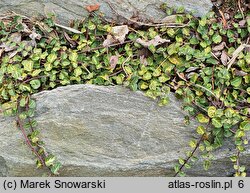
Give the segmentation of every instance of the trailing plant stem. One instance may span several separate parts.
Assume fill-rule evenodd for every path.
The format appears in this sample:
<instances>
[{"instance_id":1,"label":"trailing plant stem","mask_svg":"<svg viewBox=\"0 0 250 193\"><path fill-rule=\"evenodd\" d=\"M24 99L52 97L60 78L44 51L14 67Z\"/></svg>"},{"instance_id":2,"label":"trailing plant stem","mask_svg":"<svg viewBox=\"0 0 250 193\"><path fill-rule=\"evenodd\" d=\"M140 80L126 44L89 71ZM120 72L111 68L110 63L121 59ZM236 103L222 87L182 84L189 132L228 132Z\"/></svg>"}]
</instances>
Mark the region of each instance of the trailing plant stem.
<instances>
[{"instance_id":1,"label":"trailing plant stem","mask_svg":"<svg viewBox=\"0 0 250 193\"><path fill-rule=\"evenodd\" d=\"M32 145L30 141L31 140L29 140L24 128L21 120L19 114L17 114L17 125L21 131L26 143L33 152L37 157L44 167L45 165L45 164L44 160L35 149Z\"/></svg>"},{"instance_id":2,"label":"trailing plant stem","mask_svg":"<svg viewBox=\"0 0 250 193\"><path fill-rule=\"evenodd\" d=\"M200 144L203 140L205 134L203 134L200 138L198 142L197 142L195 147L188 158L184 160L184 162L179 169L175 174L174 177L176 177L182 170L185 165L186 164L187 164L190 158L192 158L194 154L200 145Z\"/></svg>"}]
</instances>

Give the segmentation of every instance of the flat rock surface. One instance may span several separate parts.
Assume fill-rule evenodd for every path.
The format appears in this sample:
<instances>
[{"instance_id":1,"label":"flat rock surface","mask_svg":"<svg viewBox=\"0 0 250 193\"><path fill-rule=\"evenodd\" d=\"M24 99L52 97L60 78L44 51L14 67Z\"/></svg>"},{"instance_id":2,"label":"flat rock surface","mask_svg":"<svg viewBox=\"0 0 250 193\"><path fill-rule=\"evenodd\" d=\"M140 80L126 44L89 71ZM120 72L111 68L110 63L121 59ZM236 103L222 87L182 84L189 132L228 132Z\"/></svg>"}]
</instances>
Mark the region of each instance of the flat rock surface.
<instances>
[{"instance_id":1,"label":"flat rock surface","mask_svg":"<svg viewBox=\"0 0 250 193\"><path fill-rule=\"evenodd\" d=\"M0 0L0 13L7 11L13 11L30 16L46 15L50 13L54 13L57 17L59 23L66 24L71 20L77 19L81 19L89 14L84 8L88 5L92 5L98 3L100 4L100 12L104 14L106 18L111 19L117 20L121 20L124 18L119 18L114 12L107 2L108 1L118 13L122 16L129 18L136 16L143 20L146 19L152 21L157 21L165 16L165 13L161 10L159 8L162 3L166 3L170 6L177 7L184 6L187 11L195 11L197 16L201 16L207 13L211 9L212 5L211 0L167 0L118 0L77 0L10 0Z\"/></svg>"},{"instance_id":2,"label":"flat rock surface","mask_svg":"<svg viewBox=\"0 0 250 193\"><path fill-rule=\"evenodd\" d=\"M38 121L38 127L41 131L41 137L45 142L47 150L57 156L63 167L59 174L62 176L173 176L173 167L179 157L184 155L189 148L187 144L190 139L195 135L195 129L198 123L192 120L190 125L184 125L184 113L181 107L181 102L176 99L171 93L170 98L170 104L160 108L155 101L148 98L140 92L133 92L123 87L117 86L73 85L72 86L60 87L51 91L44 91L33 96L37 101L37 114L35 119ZM6 117L0 116L0 176L41 176L44 172L35 168L34 157L29 149L24 143L19 131L15 126L15 119ZM216 158L210 171L204 172L199 161L195 166L188 170L188 174L192 176L222 176L231 175L233 168L228 156L233 153L230 149L234 146L226 145L219 151L215 152ZM241 163L249 166L250 150L249 147L241 159Z\"/></svg>"}]
</instances>

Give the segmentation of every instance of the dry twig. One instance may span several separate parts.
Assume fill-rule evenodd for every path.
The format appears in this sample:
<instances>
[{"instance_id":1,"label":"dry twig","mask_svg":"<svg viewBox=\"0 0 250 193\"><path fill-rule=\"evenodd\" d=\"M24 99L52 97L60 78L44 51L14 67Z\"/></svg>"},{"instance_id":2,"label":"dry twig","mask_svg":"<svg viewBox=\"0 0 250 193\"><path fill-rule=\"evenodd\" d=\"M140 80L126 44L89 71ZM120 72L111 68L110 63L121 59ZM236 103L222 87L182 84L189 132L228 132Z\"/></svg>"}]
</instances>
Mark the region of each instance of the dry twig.
<instances>
[{"instance_id":1,"label":"dry twig","mask_svg":"<svg viewBox=\"0 0 250 193\"><path fill-rule=\"evenodd\" d=\"M242 44L233 52L232 57L227 64L228 68L226 69L229 70L230 69L232 65L235 61L238 56L243 49L250 47L250 45L246 44Z\"/></svg>"},{"instance_id":2,"label":"dry twig","mask_svg":"<svg viewBox=\"0 0 250 193\"><path fill-rule=\"evenodd\" d=\"M245 19L244 13L241 6L241 0L238 0L238 6L241 13L243 19Z\"/></svg>"},{"instance_id":3,"label":"dry twig","mask_svg":"<svg viewBox=\"0 0 250 193\"><path fill-rule=\"evenodd\" d=\"M222 18L223 26L225 28L227 28L227 22L224 16L224 14L219 8L218 10Z\"/></svg>"}]
</instances>

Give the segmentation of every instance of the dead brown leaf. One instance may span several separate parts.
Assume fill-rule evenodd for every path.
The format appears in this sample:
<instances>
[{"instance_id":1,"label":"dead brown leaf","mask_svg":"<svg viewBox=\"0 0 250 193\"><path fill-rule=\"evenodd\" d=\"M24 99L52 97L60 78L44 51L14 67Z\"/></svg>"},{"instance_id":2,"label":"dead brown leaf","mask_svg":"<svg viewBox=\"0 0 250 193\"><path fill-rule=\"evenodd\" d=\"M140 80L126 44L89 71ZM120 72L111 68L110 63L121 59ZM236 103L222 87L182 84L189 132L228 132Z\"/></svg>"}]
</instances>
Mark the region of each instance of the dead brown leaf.
<instances>
[{"instance_id":1,"label":"dead brown leaf","mask_svg":"<svg viewBox=\"0 0 250 193\"><path fill-rule=\"evenodd\" d=\"M118 62L118 58L119 59L117 55L112 55L114 56L111 56L109 61L110 63L110 68L114 69L116 66Z\"/></svg>"},{"instance_id":2,"label":"dead brown leaf","mask_svg":"<svg viewBox=\"0 0 250 193\"><path fill-rule=\"evenodd\" d=\"M9 40L15 43L20 43L21 41L21 33L17 32L13 33L12 33L9 38Z\"/></svg>"},{"instance_id":3,"label":"dead brown leaf","mask_svg":"<svg viewBox=\"0 0 250 193\"><path fill-rule=\"evenodd\" d=\"M117 40L121 43L123 43L125 40L126 35L128 34L129 30L127 25L122 25L120 26L116 26L112 27L111 33L115 38Z\"/></svg>"},{"instance_id":4,"label":"dead brown leaf","mask_svg":"<svg viewBox=\"0 0 250 193\"><path fill-rule=\"evenodd\" d=\"M222 24L223 22L223 27L226 28L227 26L227 22L224 16L224 14L219 8L218 10L221 16Z\"/></svg>"},{"instance_id":5,"label":"dead brown leaf","mask_svg":"<svg viewBox=\"0 0 250 193\"><path fill-rule=\"evenodd\" d=\"M187 81L185 77L185 74L181 72L181 73L176 72L176 73L178 76L180 78L185 81Z\"/></svg>"},{"instance_id":6,"label":"dead brown leaf","mask_svg":"<svg viewBox=\"0 0 250 193\"><path fill-rule=\"evenodd\" d=\"M235 68L234 72L236 76L245 76L249 74L243 71L240 71L236 69Z\"/></svg>"},{"instance_id":7,"label":"dead brown leaf","mask_svg":"<svg viewBox=\"0 0 250 193\"><path fill-rule=\"evenodd\" d=\"M150 57L152 54L152 52L148 50L149 49L144 47L139 50L138 51L138 56L144 56L146 58Z\"/></svg>"},{"instance_id":8,"label":"dead brown leaf","mask_svg":"<svg viewBox=\"0 0 250 193\"><path fill-rule=\"evenodd\" d=\"M112 44L117 43L124 43L127 33L128 35L129 30L127 25L122 25L120 26L116 26L112 27L110 34L108 34L106 39L103 43L103 46L106 47L107 47Z\"/></svg>"},{"instance_id":9,"label":"dead brown leaf","mask_svg":"<svg viewBox=\"0 0 250 193\"><path fill-rule=\"evenodd\" d=\"M188 72L186 73L195 71L198 69L199 69L199 67L190 67L184 72Z\"/></svg>"},{"instance_id":10,"label":"dead brown leaf","mask_svg":"<svg viewBox=\"0 0 250 193\"><path fill-rule=\"evenodd\" d=\"M145 66L149 65L148 64L146 57L143 55L141 55L140 58L140 63L144 65Z\"/></svg>"},{"instance_id":11,"label":"dead brown leaf","mask_svg":"<svg viewBox=\"0 0 250 193\"><path fill-rule=\"evenodd\" d=\"M22 32L28 33L28 34L32 33L28 26L24 23L22 22L21 24L23 28Z\"/></svg>"},{"instance_id":12,"label":"dead brown leaf","mask_svg":"<svg viewBox=\"0 0 250 193\"><path fill-rule=\"evenodd\" d=\"M221 56L221 51L216 51L218 52L213 52L215 53L211 52L216 56L217 57Z\"/></svg>"},{"instance_id":13,"label":"dead brown leaf","mask_svg":"<svg viewBox=\"0 0 250 193\"><path fill-rule=\"evenodd\" d=\"M7 45L6 43L2 43L0 46L0 48L3 48L5 52L9 52L17 48L17 46L15 46Z\"/></svg>"},{"instance_id":14,"label":"dead brown leaf","mask_svg":"<svg viewBox=\"0 0 250 193\"><path fill-rule=\"evenodd\" d=\"M31 39L31 40L35 41L36 39L39 40L41 39L41 35L36 32L35 28L33 28L33 29L29 36Z\"/></svg>"},{"instance_id":15,"label":"dead brown leaf","mask_svg":"<svg viewBox=\"0 0 250 193\"><path fill-rule=\"evenodd\" d=\"M222 63L225 67L227 64L227 60L228 62L229 58L225 50L223 50L221 56L220 60L221 60Z\"/></svg>"},{"instance_id":16,"label":"dead brown leaf","mask_svg":"<svg viewBox=\"0 0 250 193\"><path fill-rule=\"evenodd\" d=\"M250 47L247 47L245 48L246 52L250 52Z\"/></svg>"},{"instance_id":17,"label":"dead brown leaf","mask_svg":"<svg viewBox=\"0 0 250 193\"><path fill-rule=\"evenodd\" d=\"M212 50L217 52L218 51L223 50L226 44L227 43L223 42L218 45L213 47Z\"/></svg>"},{"instance_id":18,"label":"dead brown leaf","mask_svg":"<svg viewBox=\"0 0 250 193\"><path fill-rule=\"evenodd\" d=\"M65 39L67 40L65 41L68 41L71 47L76 47L77 46L77 42L71 39L67 33L65 31L63 34Z\"/></svg>"},{"instance_id":19,"label":"dead brown leaf","mask_svg":"<svg viewBox=\"0 0 250 193\"><path fill-rule=\"evenodd\" d=\"M106 40L104 40L103 45L104 47L108 47L108 46L117 42L118 41L114 38L113 37L112 35L108 34Z\"/></svg>"},{"instance_id":20,"label":"dead brown leaf","mask_svg":"<svg viewBox=\"0 0 250 193\"><path fill-rule=\"evenodd\" d=\"M240 21L239 20L239 25L240 27L244 27L246 23L246 20L244 19Z\"/></svg>"},{"instance_id":21,"label":"dead brown leaf","mask_svg":"<svg viewBox=\"0 0 250 193\"><path fill-rule=\"evenodd\" d=\"M25 44L25 48L26 47L30 46L34 48L34 47L38 46L37 45L36 41L32 40L26 41L27 40L23 41L21 41Z\"/></svg>"},{"instance_id":22,"label":"dead brown leaf","mask_svg":"<svg viewBox=\"0 0 250 193\"><path fill-rule=\"evenodd\" d=\"M150 45L157 46L164 43L169 42L170 42L170 40L164 39L163 39L158 35L156 36L151 40L149 41L144 40L140 38L139 38L135 41L143 46L148 48Z\"/></svg>"},{"instance_id":23,"label":"dead brown leaf","mask_svg":"<svg viewBox=\"0 0 250 193\"><path fill-rule=\"evenodd\" d=\"M91 5L85 6L85 9L89 12L93 12L99 10L100 4L95 4Z\"/></svg>"},{"instance_id":24,"label":"dead brown leaf","mask_svg":"<svg viewBox=\"0 0 250 193\"><path fill-rule=\"evenodd\" d=\"M0 58L1 56L4 51L3 47L1 50L0 48Z\"/></svg>"}]
</instances>

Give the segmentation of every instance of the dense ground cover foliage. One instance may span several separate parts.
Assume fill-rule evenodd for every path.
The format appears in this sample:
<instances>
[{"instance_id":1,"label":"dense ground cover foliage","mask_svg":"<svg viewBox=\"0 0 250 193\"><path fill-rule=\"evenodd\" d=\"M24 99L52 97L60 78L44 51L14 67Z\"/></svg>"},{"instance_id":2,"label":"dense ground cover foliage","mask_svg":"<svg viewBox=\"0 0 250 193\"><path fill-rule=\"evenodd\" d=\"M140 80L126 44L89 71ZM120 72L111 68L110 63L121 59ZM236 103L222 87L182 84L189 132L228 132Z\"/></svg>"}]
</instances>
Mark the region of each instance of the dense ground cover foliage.
<instances>
[{"instance_id":1,"label":"dense ground cover foliage","mask_svg":"<svg viewBox=\"0 0 250 193\"><path fill-rule=\"evenodd\" d=\"M140 90L144 91L146 96L156 99L160 105L167 105L169 92L174 92L176 96L184 101L183 109L191 115L186 117L187 125L191 117L197 119L201 124L196 130L200 137L189 142L191 149L187 154L187 158L179 158L179 162L174 168L178 175L185 175L184 168L190 168L198 158L204 159L204 169L208 169L213 158L213 150L222 146L225 138L230 138L235 145L235 154L231 158L236 176L246 176L245 168L239 161L240 153L244 151L247 143L246 132L250 130L250 74L250 46L249 42L250 22L250 12L248 7L244 7L227 21L212 12L201 18L197 18L189 13L184 13L184 8L173 9L163 5L162 8L166 10L166 22L145 25L139 22L134 25L116 25L107 22L94 14L80 22L74 21L70 27L61 26L53 22L53 18L48 18L42 21L37 21L15 14L6 15L0 18L0 100L2 112L9 116L16 116L17 126L21 131L28 145L36 156L38 167L47 166L53 174L57 174L61 164L57 161L55 156L47 152L43 143L39 136L40 131L34 118L36 104L31 95L40 91L53 89L59 86L74 84L123 85L135 91Z\"/></svg>"}]
</instances>

